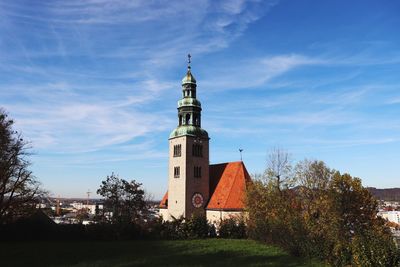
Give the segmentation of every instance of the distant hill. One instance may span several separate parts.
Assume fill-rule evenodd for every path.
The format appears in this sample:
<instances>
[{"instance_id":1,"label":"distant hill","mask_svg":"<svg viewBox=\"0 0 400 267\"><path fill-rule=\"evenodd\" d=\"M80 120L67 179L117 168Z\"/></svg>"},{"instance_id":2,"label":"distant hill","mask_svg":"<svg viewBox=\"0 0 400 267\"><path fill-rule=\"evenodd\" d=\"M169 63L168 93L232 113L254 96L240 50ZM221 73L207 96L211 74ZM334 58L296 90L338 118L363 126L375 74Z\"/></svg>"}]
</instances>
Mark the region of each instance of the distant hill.
<instances>
[{"instance_id":1,"label":"distant hill","mask_svg":"<svg viewBox=\"0 0 400 267\"><path fill-rule=\"evenodd\" d=\"M394 188L380 189L372 187L367 187L367 188L376 198L380 200L391 201L400 201L400 188Z\"/></svg>"}]
</instances>

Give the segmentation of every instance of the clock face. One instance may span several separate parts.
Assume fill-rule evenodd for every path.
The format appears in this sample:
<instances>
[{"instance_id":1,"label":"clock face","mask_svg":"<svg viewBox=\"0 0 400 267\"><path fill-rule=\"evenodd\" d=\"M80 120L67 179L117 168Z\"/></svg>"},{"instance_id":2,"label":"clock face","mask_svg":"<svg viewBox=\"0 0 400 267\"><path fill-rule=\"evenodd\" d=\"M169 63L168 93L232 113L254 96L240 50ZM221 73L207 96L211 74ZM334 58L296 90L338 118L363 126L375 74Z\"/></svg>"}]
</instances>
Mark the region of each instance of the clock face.
<instances>
[{"instance_id":1,"label":"clock face","mask_svg":"<svg viewBox=\"0 0 400 267\"><path fill-rule=\"evenodd\" d=\"M199 208L202 207L204 200L203 201L203 196L199 193L195 193L192 198L192 203L195 208Z\"/></svg>"}]
</instances>

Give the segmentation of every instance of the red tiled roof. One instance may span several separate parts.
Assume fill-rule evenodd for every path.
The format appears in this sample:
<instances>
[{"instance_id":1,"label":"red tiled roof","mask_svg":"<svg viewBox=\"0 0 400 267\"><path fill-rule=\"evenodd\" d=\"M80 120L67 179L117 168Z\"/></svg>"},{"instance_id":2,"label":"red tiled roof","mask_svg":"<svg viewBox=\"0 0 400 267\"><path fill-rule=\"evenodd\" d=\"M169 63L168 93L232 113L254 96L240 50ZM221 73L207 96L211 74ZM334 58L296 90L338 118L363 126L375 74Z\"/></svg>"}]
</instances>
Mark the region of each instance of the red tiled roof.
<instances>
[{"instance_id":1,"label":"red tiled roof","mask_svg":"<svg viewBox=\"0 0 400 267\"><path fill-rule=\"evenodd\" d=\"M167 191L164 196L161 202L160 203L159 207L162 208L167 208L168 206L168 191Z\"/></svg>"},{"instance_id":2,"label":"red tiled roof","mask_svg":"<svg viewBox=\"0 0 400 267\"><path fill-rule=\"evenodd\" d=\"M228 210L240 210L244 208L244 203L243 203L245 195L246 185L251 179L242 161L237 162L233 162L211 165L210 166L210 200L207 206L207 209Z\"/></svg>"},{"instance_id":3,"label":"red tiled roof","mask_svg":"<svg viewBox=\"0 0 400 267\"><path fill-rule=\"evenodd\" d=\"M209 170L210 179L209 180L210 199L206 208L206 209L227 210L241 210L245 207L243 202L245 196L246 184L251 181L251 179L242 161L232 162L210 165ZM168 190L160 203L160 208L168 208Z\"/></svg>"}]
</instances>

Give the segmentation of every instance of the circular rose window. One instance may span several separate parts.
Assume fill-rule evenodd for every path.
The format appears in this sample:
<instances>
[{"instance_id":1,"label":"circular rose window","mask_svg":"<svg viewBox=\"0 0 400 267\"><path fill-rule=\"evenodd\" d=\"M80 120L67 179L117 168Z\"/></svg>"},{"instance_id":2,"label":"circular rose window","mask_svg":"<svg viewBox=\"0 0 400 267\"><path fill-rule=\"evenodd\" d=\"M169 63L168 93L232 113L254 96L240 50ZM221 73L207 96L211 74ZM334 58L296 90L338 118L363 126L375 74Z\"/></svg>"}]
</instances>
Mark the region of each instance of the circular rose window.
<instances>
[{"instance_id":1,"label":"circular rose window","mask_svg":"<svg viewBox=\"0 0 400 267\"><path fill-rule=\"evenodd\" d=\"M192 198L192 203L194 207L199 208L203 205L203 196L199 193L195 193Z\"/></svg>"}]
</instances>

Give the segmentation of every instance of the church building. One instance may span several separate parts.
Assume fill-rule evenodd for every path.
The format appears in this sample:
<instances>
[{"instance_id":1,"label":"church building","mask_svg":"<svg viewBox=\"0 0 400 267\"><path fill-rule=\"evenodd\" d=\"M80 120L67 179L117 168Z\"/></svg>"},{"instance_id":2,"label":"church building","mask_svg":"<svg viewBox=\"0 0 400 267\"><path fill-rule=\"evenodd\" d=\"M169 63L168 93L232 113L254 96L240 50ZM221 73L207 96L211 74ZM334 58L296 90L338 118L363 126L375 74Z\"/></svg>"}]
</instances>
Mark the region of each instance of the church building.
<instances>
[{"instance_id":1,"label":"church building","mask_svg":"<svg viewBox=\"0 0 400 267\"><path fill-rule=\"evenodd\" d=\"M239 216L243 213L246 185L250 181L250 177L242 161L213 164L209 165L209 137L207 131L201 128L201 104L196 95L197 85L196 80L191 72L190 55L188 55L188 70L182 81L182 98L178 102L178 125L171 133L169 137L168 189L160 204L160 213L164 220L171 220L182 216L188 218L194 215L205 215L210 222L214 222L234 216Z\"/></svg>"}]
</instances>

